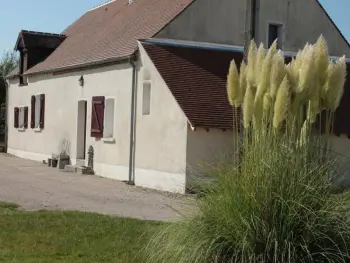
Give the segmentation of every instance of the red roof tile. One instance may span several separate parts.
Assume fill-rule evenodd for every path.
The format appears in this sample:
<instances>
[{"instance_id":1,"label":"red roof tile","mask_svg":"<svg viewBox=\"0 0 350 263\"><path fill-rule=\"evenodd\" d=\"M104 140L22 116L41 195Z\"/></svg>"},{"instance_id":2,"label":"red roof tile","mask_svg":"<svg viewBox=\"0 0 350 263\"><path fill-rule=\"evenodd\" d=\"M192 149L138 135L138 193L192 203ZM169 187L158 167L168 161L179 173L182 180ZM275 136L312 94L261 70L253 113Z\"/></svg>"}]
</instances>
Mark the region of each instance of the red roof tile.
<instances>
[{"instance_id":1,"label":"red roof tile","mask_svg":"<svg viewBox=\"0 0 350 263\"><path fill-rule=\"evenodd\" d=\"M66 40L44 61L26 72L28 74L81 66L92 63L121 58L132 54L137 47L137 40L139 39L152 37L171 21L195 0L135 0L130 6L127 0L117 0L88 12L80 18L63 32L61 33L67 36Z\"/></svg>"},{"instance_id":2,"label":"red roof tile","mask_svg":"<svg viewBox=\"0 0 350 263\"><path fill-rule=\"evenodd\" d=\"M169 88L176 100L188 119L192 126L197 127L228 129L232 129L233 125L233 113L232 108L227 99L226 80L229 67L231 60L235 59L238 65L242 60L244 55L240 52L211 50L188 47L162 46L146 43L142 43L145 50Z\"/></svg>"},{"instance_id":3,"label":"red roof tile","mask_svg":"<svg viewBox=\"0 0 350 263\"><path fill-rule=\"evenodd\" d=\"M243 58L242 52L238 51L220 51L211 49L203 49L192 47L164 46L147 43L142 43L147 53L183 111L191 124L195 127L232 129L233 125L233 111L227 99L226 84L226 80L230 62L233 58L239 65ZM350 74L348 74L344 89L344 93L340 105L335 114L334 125L334 134L346 134L350 137ZM347 71L350 72L350 62L347 65ZM290 61L290 57L286 57L287 62Z\"/></svg>"}]
</instances>

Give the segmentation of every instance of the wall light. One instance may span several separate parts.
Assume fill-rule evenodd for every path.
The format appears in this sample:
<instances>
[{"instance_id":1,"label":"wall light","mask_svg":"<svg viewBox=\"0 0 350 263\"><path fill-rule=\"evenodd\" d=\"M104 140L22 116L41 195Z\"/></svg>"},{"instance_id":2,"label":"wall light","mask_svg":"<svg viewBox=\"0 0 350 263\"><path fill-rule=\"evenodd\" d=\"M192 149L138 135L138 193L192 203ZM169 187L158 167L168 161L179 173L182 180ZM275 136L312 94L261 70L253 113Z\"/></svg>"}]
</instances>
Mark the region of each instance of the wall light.
<instances>
[{"instance_id":1,"label":"wall light","mask_svg":"<svg viewBox=\"0 0 350 263\"><path fill-rule=\"evenodd\" d=\"M82 88L84 85L84 78L82 74L79 79L79 83Z\"/></svg>"}]
</instances>

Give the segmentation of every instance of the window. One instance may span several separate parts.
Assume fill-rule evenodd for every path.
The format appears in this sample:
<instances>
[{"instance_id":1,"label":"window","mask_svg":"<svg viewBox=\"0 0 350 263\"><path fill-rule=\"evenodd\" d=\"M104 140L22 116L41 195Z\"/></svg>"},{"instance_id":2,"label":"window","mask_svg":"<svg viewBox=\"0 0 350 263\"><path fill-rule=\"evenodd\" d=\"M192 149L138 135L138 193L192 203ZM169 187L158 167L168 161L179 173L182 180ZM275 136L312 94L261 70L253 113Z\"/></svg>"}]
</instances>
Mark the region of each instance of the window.
<instances>
[{"instance_id":1,"label":"window","mask_svg":"<svg viewBox=\"0 0 350 263\"><path fill-rule=\"evenodd\" d=\"M34 129L42 129L44 128L45 110L45 94L40 94L38 95L32 96L31 101L31 128Z\"/></svg>"},{"instance_id":2,"label":"window","mask_svg":"<svg viewBox=\"0 0 350 263\"><path fill-rule=\"evenodd\" d=\"M282 49L283 38L282 36L283 30L283 26L280 24L269 24L268 29L268 48L270 48L274 41L277 39L277 47L278 49Z\"/></svg>"},{"instance_id":3,"label":"window","mask_svg":"<svg viewBox=\"0 0 350 263\"><path fill-rule=\"evenodd\" d=\"M142 115L150 115L151 97L151 81L144 81L143 84L143 92L142 109Z\"/></svg>"},{"instance_id":4,"label":"window","mask_svg":"<svg viewBox=\"0 0 350 263\"><path fill-rule=\"evenodd\" d=\"M28 128L28 107L16 107L14 110L14 127L20 129L24 129Z\"/></svg>"},{"instance_id":5,"label":"window","mask_svg":"<svg viewBox=\"0 0 350 263\"><path fill-rule=\"evenodd\" d=\"M115 98L109 98L105 99L105 97L101 96L97 96L92 98L92 102L91 125L91 137L109 139L113 139L114 133L114 120L115 102Z\"/></svg>"},{"instance_id":6,"label":"window","mask_svg":"<svg viewBox=\"0 0 350 263\"><path fill-rule=\"evenodd\" d=\"M103 137L106 138L113 138L114 128L114 108L115 102L114 98L109 98L105 100L105 107L104 122L104 126Z\"/></svg>"}]
</instances>

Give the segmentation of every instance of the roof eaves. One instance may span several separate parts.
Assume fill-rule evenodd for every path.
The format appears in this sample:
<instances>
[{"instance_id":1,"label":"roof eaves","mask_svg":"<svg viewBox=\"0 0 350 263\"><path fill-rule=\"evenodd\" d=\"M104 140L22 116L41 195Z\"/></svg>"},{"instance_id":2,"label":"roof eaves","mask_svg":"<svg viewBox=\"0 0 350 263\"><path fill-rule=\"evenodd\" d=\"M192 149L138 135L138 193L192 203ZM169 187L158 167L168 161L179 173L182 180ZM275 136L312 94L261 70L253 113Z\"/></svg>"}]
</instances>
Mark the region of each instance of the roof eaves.
<instances>
[{"instance_id":1,"label":"roof eaves","mask_svg":"<svg viewBox=\"0 0 350 263\"><path fill-rule=\"evenodd\" d=\"M43 74L52 73L56 73L67 72L75 70L88 69L94 67L107 66L105 65L113 64L118 62L121 63L125 61L128 61L134 53L131 55L124 56L122 57L114 58L110 58L102 60L85 63L78 64L55 68L43 70L33 71L29 70L22 75L28 76L31 75Z\"/></svg>"},{"instance_id":2,"label":"roof eaves","mask_svg":"<svg viewBox=\"0 0 350 263\"><path fill-rule=\"evenodd\" d=\"M239 52L243 53L244 51L244 47L238 46L227 45L202 42L186 41L181 40L163 39L151 38L153 39L143 39L139 40L142 45L145 44L152 44L162 46L170 46L186 48L191 48L202 49L213 50L224 51ZM297 52L291 51L283 51L286 57L293 57L297 55ZM339 59L339 57L333 56L329 57L333 60ZM346 58L346 62L350 65L350 58Z\"/></svg>"},{"instance_id":3,"label":"roof eaves","mask_svg":"<svg viewBox=\"0 0 350 263\"><path fill-rule=\"evenodd\" d=\"M166 46L171 46L187 48L207 49L212 50L230 51L243 52L245 47L239 46L228 45L202 42L189 41L179 40L166 39L158 38L153 38L151 39L141 39L140 42L142 43L159 45Z\"/></svg>"}]
</instances>

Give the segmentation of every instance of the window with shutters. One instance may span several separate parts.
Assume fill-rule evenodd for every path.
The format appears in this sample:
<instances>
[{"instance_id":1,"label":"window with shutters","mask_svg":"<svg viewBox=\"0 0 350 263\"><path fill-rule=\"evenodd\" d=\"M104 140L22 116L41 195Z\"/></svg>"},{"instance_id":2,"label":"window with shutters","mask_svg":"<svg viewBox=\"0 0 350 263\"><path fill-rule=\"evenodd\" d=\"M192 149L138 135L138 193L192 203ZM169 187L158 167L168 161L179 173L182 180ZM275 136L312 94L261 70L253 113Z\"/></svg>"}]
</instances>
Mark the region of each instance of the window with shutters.
<instances>
[{"instance_id":1,"label":"window with shutters","mask_svg":"<svg viewBox=\"0 0 350 263\"><path fill-rule=\"evenodd\" d=\"M106 98L105 101L104 120L104 125L103 138L113 138L114 136L114 115L115 99L113 98Z\"/></svg>"},{"instance_id":2,"label":"window with shutters","mask_svg":"<svg viewBox=\"0 0 350 263\"><path fill-rule=\"evenodd\" d=\"M45 108L45 94L39 94L31 97L31 128L34 129L40 130L44 128Z\"/></svg>"},{"instance_id":3,"label":"window with shutters","mask_svg":"<svg viewBox=\"0 0 350 263\"><path fill-rule=\"evenodd\" d=\"M151 82L150 80L146 80L144 81L143 82L143 91L142 108L142 115L150 115L151 107Z\"/></svg>"},{"instance_id":4,"label":"window with shutters","mask_svg":"<svg viewBox=\"0 0 350 263\"><path fill-rule=\"evenodd\" d=\"M23 130L28 128L28 107L24 106L26 107L16 107L14 113L15 114L14 121L14 127L20 130Z\"/></svg>"}]
</instances>

